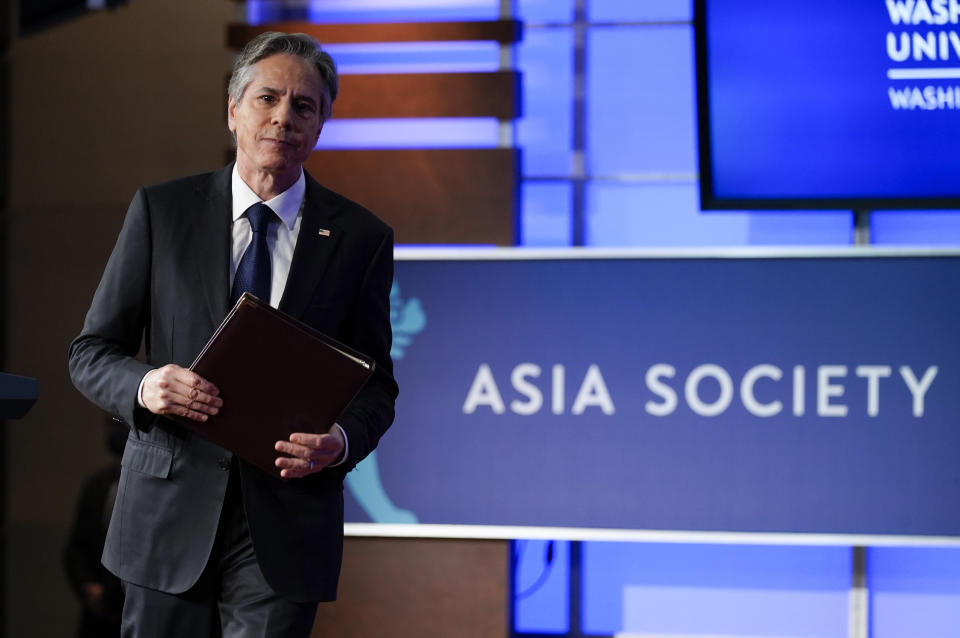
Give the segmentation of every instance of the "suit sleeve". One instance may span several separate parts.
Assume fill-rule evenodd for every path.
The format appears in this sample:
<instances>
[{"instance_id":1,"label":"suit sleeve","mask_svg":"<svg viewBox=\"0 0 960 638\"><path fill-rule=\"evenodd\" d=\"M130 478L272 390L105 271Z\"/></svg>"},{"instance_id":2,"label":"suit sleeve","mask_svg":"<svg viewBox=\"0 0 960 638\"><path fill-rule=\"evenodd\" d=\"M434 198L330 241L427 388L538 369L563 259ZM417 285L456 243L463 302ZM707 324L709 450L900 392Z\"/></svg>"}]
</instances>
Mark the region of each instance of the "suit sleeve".
<instances>
[{"instance_id":1,"label":"suit sleeve","mask_svg":"<svg viewBox=\"0 0 960 638\"><path fill-rule=\"evenodd\" d=\"M365 272L355 306L346 325L345 342L376 359L375 370L369 381L338 420L349 440L349 458L337 470L348 471L375 449L377 442L394 420L394 404L399 390L393 376L393 368L390 352L392 339L389 298L393 277L393 232L384 234L375 250Z\"/></svg>"},{"instance_id":2,"label":"suit sleeve","mask_svg":"<svg viewBox=\"0 0 960 638\"><path fill-rule=\"evenodd\" d=\"M145 191L141 188L136 194L128 210L120 233L95 294L80 334L70 345L68 359L71 381L86 397L106 411L119 416L131 426L137 419L146 416L146 411L137 404L137 389L142 378L152 367L136 359L150 313L151 236L148 204Z\"/></svg>"}]
</instances>

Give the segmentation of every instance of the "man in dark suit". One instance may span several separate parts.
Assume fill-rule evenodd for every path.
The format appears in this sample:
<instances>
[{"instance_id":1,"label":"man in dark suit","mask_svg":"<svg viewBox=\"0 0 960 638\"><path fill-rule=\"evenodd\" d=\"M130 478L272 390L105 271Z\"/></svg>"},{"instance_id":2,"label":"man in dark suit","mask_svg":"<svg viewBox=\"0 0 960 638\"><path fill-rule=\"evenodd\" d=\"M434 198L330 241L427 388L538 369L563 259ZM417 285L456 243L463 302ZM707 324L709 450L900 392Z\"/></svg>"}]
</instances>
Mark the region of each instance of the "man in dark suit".
<instances>
[{"instance_id":1,"label":"man in dark suit","mask_svg":"<svg viewBox=\"0 0 960 638\"><path fill-rule=\"evenodd\" d=\"M228 124L237 141L237 162L216 172L139 189L134 198L80 334L71 345L69 359L72 381L87 397L131 426L103 561L125 583L124 636L309 636L318 601L334 600L341 559L343 524L342 482L347 471L372 451L393 419L397 391L390 358L389 292L392 280L392 230L365 209L321 186L302 170L336 98L338 83L334 63L309 36L266 33L251 41L237 58L229 87ZM282 310L377 360L373 377L327 433L295 433L275 446L283 479L273 478L166 417L172 415L204 422L231 398L220 396L215 384L187 369L240 293L251 290ZM146 361L134 358L144 340ZM285 397L263 397L281 407Z\"/></svg>"}]
</instances>

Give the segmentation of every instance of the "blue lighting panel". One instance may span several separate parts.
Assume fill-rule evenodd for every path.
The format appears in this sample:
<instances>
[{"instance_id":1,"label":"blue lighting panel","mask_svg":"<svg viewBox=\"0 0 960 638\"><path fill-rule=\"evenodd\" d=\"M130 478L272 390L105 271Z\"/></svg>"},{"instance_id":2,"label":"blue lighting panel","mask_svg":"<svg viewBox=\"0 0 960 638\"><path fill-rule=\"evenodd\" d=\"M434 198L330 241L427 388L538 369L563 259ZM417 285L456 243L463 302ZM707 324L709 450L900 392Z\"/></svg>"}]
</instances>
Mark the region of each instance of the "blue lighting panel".
<instances>
[{"instance_id":1,"label":"blue lighting panel","mask_svg":"<svg viewBox=\"0 0 960 638\"><path fill-rule=\"evenodd\" d=\"M594 181L587 185L587 246L692 246L783 245L848 245L852 236L852 216L850 212L800 211L755 213L742 211L703 214L700 209L697 185L691 182L625 183Z\"/></svg>"},{"instance_id":2,"label":"blue lighting panel","mask_svg":"<svg viewBox=\"0 0 960 638\"><path fill-rule=\"evenodd\" d=\"M409 148L497 148L499 136L499 122L494 118L408 118L386 119L346 119L338 120L334 118L326 123L316 146L316 150L331 149L386 149Z\"/></svg>"},{"instance_id":3,"label":"blue lighting panel","mask_svg":"<svg viewBox=\"0 0 960 638\"><path fill-rule=\"evenodd\" d=\"M638 21L692 21L693 12L691 0L667 0L626 2L622 0L589 0L588 5L588 17L593 22Z\"/></svg>"},{"instance_id":4,"label":"blue lighting panel","mask_svg":"<svg viewBox=\"0 0 960 638\"><path fill-rule=\"evenodd\" d=\"M661 172L685 173L693 177L696 171L695 104L693 58L693 31L691 26L633 26L627 27L597 27L589 30L587 55L588 65L587 97L588 101L587 167L590 174L607 176L636 173Z\"/></svg>"},{"instance_id":5,"label":"blue lighting panel","mask_svg":"<svg viewBox=\"0 0 960 638\"><path fill-rule=\"evenodd\" d=\"M515 0L517 14L519 18L525 22L535 22L570 23L573 17L574 0Z\"/></svg>"},{"instance_id":6,"label":"blue lighting panel","mask_svg":"<svg viewBox=\"0 0 960 638\"><path fill-rule=\"evenodd\" d=\"M750 215L743 214L704 215L700 213L697 185L693 182L641 184L624 184L594 181L587 184L586 221L586 244L592 246L735 246L747 243Z\"/></svg>"},{"instance_id":7,"label":"blue lighting panel","mask_svg":"<svg viewBox=\"0 0 960 638\"><path fill-rule=\"evenodd\" d=\"M749 224L746 244L754 245L849 245L852 239L853 225L853 214L848 211L768 211L749 214ZM711 211L710 216L719 214Z\"/></svg>"},{"instance_id":8,"label":"blue lighting panel","mask_svg":"<svg viewBox=\"0 0 960 638\"><path fill-rule=\"evenodd\" d=\"M495 42L412 42L400 43L332 44L322 47L336 60L338 71L342 74L380 73L486 72L499 70L499 45Z\"/></svg>"},{"instance_id":9,"label":"blue lighting panel","mask_svg":"<svg viewBox=\"0 0 960 638\"><path fill-rule=\"evenodd\" d=\"M522 73L522 101L523 117L517 121L517 141L522 150L522 176L568 176L571 170L573 75L573 33L571 28L526 29L523 40L517 47L518 67Z\"/></svg>"},{"instance_id":10,"label":"blue lighting panel","mask_svg":"<svg viewBox=\"0 0 960 638\"><path fill-rule=\"evenodd\" d=\"M318 23L400 22L407 21L484 20L493 20L499 17L499 0L311 0L292 3L288 7L281 2L265 0L247 0L247 20L251 25L278 20L307 20Z\"/></svg>"},{"instance_id":11,"label":"blue lighting panel","mask_svg":"<svg viewBox=\"0 0 960 638\"><path fill-rule=\"evenodd\" d=\"M511 545L517 559L514 586L514 630L518 632L545 633L568 633L569 626L569 541L517 540Z\"/></svg>"},{"instance_id":12,"label":"blue lighting panel","mask_svg":"<svg viewBox=\"0 0 960 638\"><path fill-rule=\"evenodd\" d=\"M960 211L874 211L871 215L871 241L876 244L944 245L960 245Z\"/></svg>"},{"instance_id":13,"label":"blue lighting panel","mask_svg":"<svg viewBox=\"0 0 960 638\"><path fill-rule=\"evenodd\" d=\"M524 181L521 186L521 215L520 246L570 246L572 242L572 220L571 216L572 188L570 182L536 182Z\"/></svg>"},{"instance_id":14,"label":"blue lighting panel","mask_svg":"<svg viewBox=\"0 0 960 638\"><path fill-rule=\"evenodd\" d=\"M960 548L885 548L868 549L868 585L870 593L871 627L871 638L944 638L956 636L960 621Z\"/></svg>"},{"instance_id":15,"label":"blue lighting panel","mask_svg":"<svg viewBox=\"0 0 960 638\"><path fill-rule=\"evenodd\" d=\"M788 636L792 638L840 638L847 635L851 553L848 547L798 547L616 543L589 542L583 544L583 632L609 635L621 632L650 635Z\"/></svg>"},{"instance_id":16,"label":"blue lighting panel","mask_svg":"<svg viewBox=\"0 0 960 638\"><path fill-rule=\"evenodd\" d=\"M249 0L246 4L246 20L248 24L255 25L288 19L295 19L302 18L305 10L302 8L294 10L284 7L275 3L270 0Z\"/></svg>"}]
</instances>

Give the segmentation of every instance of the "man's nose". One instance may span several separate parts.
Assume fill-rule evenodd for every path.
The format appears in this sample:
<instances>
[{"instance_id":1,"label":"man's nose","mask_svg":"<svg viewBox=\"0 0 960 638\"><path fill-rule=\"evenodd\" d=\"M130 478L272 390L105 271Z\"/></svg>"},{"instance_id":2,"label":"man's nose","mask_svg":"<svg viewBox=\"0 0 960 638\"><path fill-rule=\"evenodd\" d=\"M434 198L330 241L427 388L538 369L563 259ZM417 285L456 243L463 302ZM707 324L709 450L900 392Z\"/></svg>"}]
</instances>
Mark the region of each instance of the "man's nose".
<instances>
[{"instance_id":1,"label":"man's nose","mask_svg":"<svg viewBox=\"0 0 960 638\"><path fill-rule=\"evenodd\" d=\"M286 127L290 125L293 115L293 107L292 102L285 100L279 100L272 112L273 124Z\"/></svg>"}]
</instances>

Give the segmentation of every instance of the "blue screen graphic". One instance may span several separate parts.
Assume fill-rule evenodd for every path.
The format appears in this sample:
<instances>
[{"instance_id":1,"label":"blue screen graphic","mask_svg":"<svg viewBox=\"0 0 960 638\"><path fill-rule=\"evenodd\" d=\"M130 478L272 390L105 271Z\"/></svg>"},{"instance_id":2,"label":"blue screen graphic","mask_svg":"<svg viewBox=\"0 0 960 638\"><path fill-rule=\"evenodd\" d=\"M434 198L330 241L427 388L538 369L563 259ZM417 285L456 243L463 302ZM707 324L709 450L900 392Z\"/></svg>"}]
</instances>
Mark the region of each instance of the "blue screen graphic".
<instances>
[{"instance_id":1,"label":"blue screen graphic","mask_svg":"<svg viewBox=\"0 0 960 638\"><path fill-rule=\"evenodd\" d=\"M634 530L960 536L960 510L948 505L960 500L960 466L956 463L960 337L955 329L960 303L953 291L960 274L959 258L579 259L524 259L398 260L391 306L397 379L404 385L395 426L377 449L375 461L365 461L347 478L347 522L402 523ZM494 467L489 461L491 445L496 447Z\"/></svg>"},{"instance_id":2,"label":"blue screen graphic","mask_svg":"<svg viewBox=\"0 0 960 638\"><path fill-rule=\"evenodd\" d=\"M700 68L701 109L707 108L708 130L701 131L707 185L718 200L900 200L899 208L940 197L940 208L949 200L960 200L960 189L950 157L960 142L960 17L949 2L902 0L862 0L840 3L779 3L761 6L746 0L704 0L697 5L707 69Z\"/></svg>"}]
</instances>

